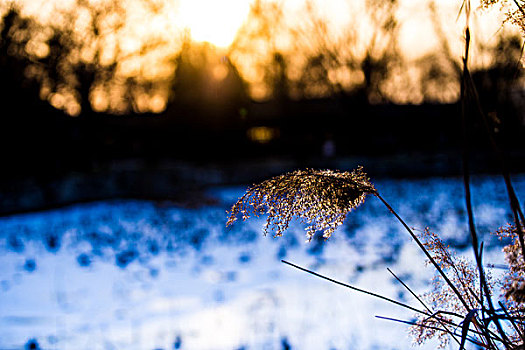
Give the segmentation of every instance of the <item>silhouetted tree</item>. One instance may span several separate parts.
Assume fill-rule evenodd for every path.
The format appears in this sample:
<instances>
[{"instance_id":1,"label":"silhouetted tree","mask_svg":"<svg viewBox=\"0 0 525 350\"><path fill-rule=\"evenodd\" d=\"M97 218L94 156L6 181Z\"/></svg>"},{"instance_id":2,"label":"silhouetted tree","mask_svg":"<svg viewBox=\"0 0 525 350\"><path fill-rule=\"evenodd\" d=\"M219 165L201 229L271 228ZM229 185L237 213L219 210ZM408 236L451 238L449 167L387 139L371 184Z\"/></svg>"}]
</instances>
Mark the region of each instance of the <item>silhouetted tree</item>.
<instances>
[{"instance_id":1,"label":"silhouetted tree","mask_svg":"<svg viewBox=\"0 0 525 350\"><path fill-rule=\"evenodd\" d=\"M2 29L0 33L0 96L3 101L2 108L9 111L33 103L37 100L38 92L38 87L34 80L28 77L28 67L32 62L31 58L25 54L25 49L31 37L33 31L35 27L35 23L29 19L22 17L17 8L11 8L2 19ZM22 100L25 102L23 105Z\"/></svg>"},{"instance_id":2,"label":"silhouetted tree","mask_svg":"<svg viewBox=\"0 0 525 350\"><path fill-rule=\"evenodd\" d=\"M265 80L267 85L271 87L272 94L272 98L277 101L280 102L286 101L289 97L290 92L289 89L289 80L287 74L288 66L286 61L286 57L280 52L274 52L272 64L269 65L265 71Z\"/></svg>"},{"instance_id":3,"label":"silhouetted tree","mask_svg":"<svg viewBox=\"0 0 525 350\"><path fill-rule=\"evenodd\" d=\"M472 72L472 78L476 86L479 96L479 100L482 108L489 117L492 123L492 127L496 134L500 134L503 136L501 141L516 139L516 132L520 132L523 121L520 111L516 110L514 98L523 98L524 96L522 81L523 69L520 62L522 51L522 39L518 36L501 35L496 44L488 49L492 59L491 65L484 69L478 69Z\"/></svg>"},{"instance_id":4,"label":"silhouetted tree","mask_svg":"<svg viewBox=\"0 0 525 350\"><path fill-rule=\"evenodd\" d=\"M198 44L186 42L175 60L176 68L171 89L170 109L169 113L182 114L187 116L191 115L192 120L188 120L189 123L203 123L218 126L227 124L240 119L239 111L248 101L245 83L234 65L227 56L221 54L208 44Z\"/></svg>"},{"instance_id":5,"label":"silhouetted tree","mask_svg":"<svg viewBox=\"0 0 525 350\"><path fill-rule=\"evenodd\" d=\"M39 98L40 86L38 79L39 71L34 69L36 58L27 54L27 48L34 32L40 28L33 20L21 16L19 10L13 6L2 18L2 28L0 32L0 98L2 111L0 121L0 163L4 170L0 175L3 179L29 173L33 175L51 171L55 168L55 162L50 159L50 155L56 150L57 143L45 131L54 129L57 116L49 105Z\"/></svg>"}]
</instances>

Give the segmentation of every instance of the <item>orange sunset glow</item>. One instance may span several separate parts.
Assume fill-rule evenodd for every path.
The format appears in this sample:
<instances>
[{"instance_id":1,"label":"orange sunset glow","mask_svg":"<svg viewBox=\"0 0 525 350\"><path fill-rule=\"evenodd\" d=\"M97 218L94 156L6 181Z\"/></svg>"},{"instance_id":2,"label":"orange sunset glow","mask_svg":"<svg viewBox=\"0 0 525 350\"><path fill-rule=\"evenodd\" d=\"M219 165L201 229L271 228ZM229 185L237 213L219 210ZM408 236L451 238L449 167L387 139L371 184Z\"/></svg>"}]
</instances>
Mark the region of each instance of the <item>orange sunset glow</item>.
<instances>
[{"instance_id":1,"label":"orange sunset glow","mask_svg":"<svg viewBox=\"0 0 525 350\"><path fill-rule=\"evenodd\" d=\"M432 60L438 60L445 75L452 75L461 55L462 24L456 20L459 9L457 1L405 1L395 2L340 0L321 1L207 0L88 0L48 1L21 0L2 4L5 11L11 4L20 7L22 13L37 19L42 28L36 29L26 47L27 53L41 60L50 55L49 41L56 31L72 35L63 54L63 84L54 87L49 79L41 78L41 96L54 106L74 116L82 111L79 92L71 89L76 83L67 65L82 66L93 71L95 78L89 92L89 101L94 110L122 113L130 109L140 112L160 112L165 109L171 93L169 87L176 73L179 53L191 41L193 46L208 45L206 62L210 80L227 74L220 58L226 55L245 81L252 99L264 100L275 94L268 82L276 77L279 63L276 57L286 66L286 78L293 82L287 93L292 97L320 97L332 93L336 89L351 90L365 83L361 60L366 58L379 61L396 56L396 66L391 68L389 77L381 78L380 94L371 94L372 101L387 98L402 103L421 103L427 94L440 101L451 101L457 98L458 90L455 84L421 87L419 81L425 72L424 64L433 52ZM475 34L481 48L494 44L502 31L500 17L496 11L478 10L476 14L484 17L484 24ZM484 53L480 52L473 64L485 64ZM322 65L323 77L315 75L315 65ZM36 66L28 69L29 74L42 74ZM311 75L307 75L305 70L313 69Z\"/></svg>"},{"instance_id":2,"label":"orange sunset glow","mask_svg":"<svg viewBox=\"0 0 525 350\"><path fill-rule=\"evenodd\" d=\"M233 41L238 30L247 17L250 9L250 2L245 0L232 0L220 1L198 0L190 1L186 0L180 2L175 20L181 23L182 28L187 28L192 39L201 42L208 42L219 47L228 47Z\"/></svg>"}]
</instances>

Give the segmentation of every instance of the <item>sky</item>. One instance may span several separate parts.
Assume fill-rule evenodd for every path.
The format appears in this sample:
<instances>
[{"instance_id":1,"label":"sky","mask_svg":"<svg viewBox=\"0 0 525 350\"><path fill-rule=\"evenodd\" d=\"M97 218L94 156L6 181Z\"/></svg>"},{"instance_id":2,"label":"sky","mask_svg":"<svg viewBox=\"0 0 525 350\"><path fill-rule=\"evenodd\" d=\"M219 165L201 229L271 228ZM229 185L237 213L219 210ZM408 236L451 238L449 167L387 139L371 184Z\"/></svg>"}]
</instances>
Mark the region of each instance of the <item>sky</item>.
<instances>
[{"instance_id":1,"label":"sky","mask_svg":"<svg viewBox=\"0 0 525 350\"><path fill-rule=\"evenodd\" d=\"M236 32L246 19L250 9L250 4L255 1L231 0L218 1L210 0L181 0L174 18L185 28L190 30L192 38L196 41L205 41L221 47L226 47L233 42ZM417 58L435 48L438 44L430 18L429 0L400 0L398 14L402 27L400 38L403 50L409 58ZM312 2L320 16L328 19L335 32L356 24L356 20L365 10L364 1L354 0L314 0ZM441 0L436 3L437 12L442 25L450 39L460 36L464 25L464 19L458 16L462 1L456 0ZM478 9L475 4L476 13L484 21L484 25L479 28L481 36L486 39L495 34L500 29L501 15L497 8L491 11ZM303 0L284 0L286 11L292 14L291 17L300 16L300 9L308 2Z\"/></svg>"},{"instance_id":2,"label":"sky","mask_svg":"<svg viewBox=\"0 0 525 350\"><path fill-rule=\"evenodd\" d=\"M228 47L233 41L237 31L246 19L253 1L239 0L226 0L222 1L206 0L181 0L174 18L181 26L190 30L192 38L196 41L205 41L221 47ZM401 39L403 50L409 57L414 58L423 55L436 47L437 42L429 15L429 5L432 1L424 0L400 0L398 15L402 24ZM355 15L365 10L364 5L365 1L347 0L314 0L313 2L321 16L329 19L330 24L335 27L334 31L350 26L355 25ZM451 36L461 35L461 31L464 25L464 19L458 16L462 1L456 0L440 0L436 7L443 26L447 28L447 34ZM490 23L481 27L482 34L485 38L496 33L500 26L501 15L496 9L492 11L484 11L478 10L477 14L483 17L484 23ZM282 1L290 13L298 12L307 1L301 0Z\"/></svg>"},{"instance_id":3,"label":"sky","mask_svg":"<svg viewBox=\"0 0 525 350\"><path fill-rule=\"evenodd\" d=\"M191 34L192 39L196 41L205 41L221 47L226 47L231 44L237 31L248 15L250 8L250 2L245 0L225 0L221 1L199 0L187 1L180 1L178 9L178 14L175 16L181 27L188 28Z\"/></svg>"},{"instance_id":4,"label":"sky","mask_svg":"<svg viewBox=\"0 0 525 350\"><path fill-rule=\"evenodd\" d=\"M134 24L139 32L145 34L151 32L162 32L167 35L172 35L177 31L188 31L194 41L207 42L219 47L227 47L234 41L236 33L247 19L251 6L257 0L225 0L221 1L209 0L119 0L118 3L130 13L128 21ZM399 0L397 15L402 25L401 40L405 52L412 58L430 51L437 43L430 18L429 4L433 2L428 0ZM365 9L366 1L356 0L277 0L272 2L283 4L291 20L303 21L301 9L310 1L320 16L327 19L335 32L342 30L349 26L362 26L358 21L363 19L362 13ZM56 9L67 9L75 6L76 0L1 0L3 7L10 3L21 4L27 13L47 20L56 21ZM440 21L448 35L461 35L461 29L464 25L464 19L458 17L461 0L440 0L435 2ZM498 8L487 10L478 9L477 1L473 1L474 14L481 17L484 25L477 28L485 38L496 33L500 29L502 16ZM82 0L96 7L110 1L104 0Z\"/></svg>"}]
</instances>

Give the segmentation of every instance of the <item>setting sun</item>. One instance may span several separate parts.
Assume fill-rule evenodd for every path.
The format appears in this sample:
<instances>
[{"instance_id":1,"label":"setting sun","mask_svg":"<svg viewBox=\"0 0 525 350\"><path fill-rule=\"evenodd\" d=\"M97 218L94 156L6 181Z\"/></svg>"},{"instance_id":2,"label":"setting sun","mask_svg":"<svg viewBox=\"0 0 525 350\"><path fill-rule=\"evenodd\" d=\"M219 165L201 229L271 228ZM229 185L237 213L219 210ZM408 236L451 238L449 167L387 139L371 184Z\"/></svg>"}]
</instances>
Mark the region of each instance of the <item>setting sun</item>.
<instances>
[{"instance_id":1,"label":"setting sun","mask_svg":"<svg viewBox=\"0 0 525 350\"><path fill-rule=\"evenodd\" d=\"M250 2L245 0L226 0L222 1L206 0L182 0L178 12L178 18L182 27L188 30L193 40L201 42L208 42L219 47L226 47L230 45L234 39L237 31L246 18L250 8Z\"/></svg>"}]
</instances>

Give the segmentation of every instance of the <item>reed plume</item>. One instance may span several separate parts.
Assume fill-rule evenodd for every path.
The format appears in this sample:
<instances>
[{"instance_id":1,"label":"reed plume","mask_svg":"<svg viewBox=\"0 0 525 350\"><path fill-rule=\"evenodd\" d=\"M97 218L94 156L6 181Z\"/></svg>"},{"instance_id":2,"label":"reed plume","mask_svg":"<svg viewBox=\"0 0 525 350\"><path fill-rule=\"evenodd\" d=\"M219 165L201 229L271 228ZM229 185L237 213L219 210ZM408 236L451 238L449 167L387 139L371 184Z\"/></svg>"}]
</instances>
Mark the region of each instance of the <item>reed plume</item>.
<instances>
[{"instance_id":1,"label":"reed plume","mask_svg":"<svg viewBox=\"0 0 525 350\"><path fill-rule=\"evenodd\" d=\"M525 1L521 0L481 0L481 7L488 8L497 4L500 6L502 11L506 14L506 18L505 22L509 22L518 27L521 31L525 37Z\"/></svg>"},{"instance_id":2,"label":"reed plume","mask_svg":"<svg viewBox=\"0 0 525 350\"><path fill-rule=\"evenodd\" d=\"M337 227L342 224L349 212L360 205L368 194L375 194L376 190L361 166L351 172L341 172L329 170L315 170L311 169L299 170L277 176L250 187L242 197L231 208L227 226L232 225L240 214L245 221L251 215L258 216L264 214L268 215L264 228L265 235L269 232L274 232L274 236L281 236L289 226L291 220L295 217L299 217L303 223L308 224L306 228L308 240L312 239L316 232L322 231L324 239L330 237Z\"/></svg>"}]
</instances>

